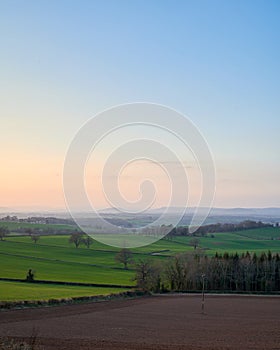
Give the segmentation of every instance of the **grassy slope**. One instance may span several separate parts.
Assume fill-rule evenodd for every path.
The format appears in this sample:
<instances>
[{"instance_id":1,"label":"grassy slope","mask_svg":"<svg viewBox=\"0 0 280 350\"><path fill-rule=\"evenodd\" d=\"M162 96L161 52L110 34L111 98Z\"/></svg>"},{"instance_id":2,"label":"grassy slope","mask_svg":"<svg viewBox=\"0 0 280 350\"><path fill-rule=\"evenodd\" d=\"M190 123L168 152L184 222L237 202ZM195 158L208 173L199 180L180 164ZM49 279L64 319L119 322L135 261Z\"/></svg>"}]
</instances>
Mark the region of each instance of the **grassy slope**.
<instances>
[{"instance_id":1,"label":"grassy slope","mask_svg":"<svg viewBox=\"0 0 280 350\"><path fill-rule=\"evenodd\" d=\"M8 240L1 242L0 247L0 252L19 255L25 255L25 256L41 258L52 260L81 263L87 264L117 267L121 268L123 266L119 263L116 263L115 256L112 252L89 249L82 247L78 249L70 246L47 246L43 244L44 238L39 243L35 244L30 242L29 240L25 240L25 242L10 241Z\"/></svg>"},{"instance_id":2,"label":"grassy slope","mask_svg":"<svg viewBox=\"0 0 280 350\"><path fill-rule=\"evenodd\" d=\"M255 239L262 240L280 239L280 227L276 228L270 228L256 229L241 231L236 232L236 234L237 234L244 237L251 238Z\"/></svg>"},{"instance_id":3,"label":"grassy slope","mask_svg":"<svg viewBox=\"0 0 280 350\"><path fill-rule=\"evenodd\" d=\"M155 252L159 252L163 250L169 250L171 254L173 253L180 252L187 249L185 248L187 247L183 248L181 242L177 243L177 237L172 241L164 239L152 244L139 248L130 249L135 253L148 254ZM68 243L70 237L66 235L62 236L53 236L42 236L37 244L44 245L58 246L66 248L74 247ZM120 248L109 246L101 243L95 240L90 249L109 252L114 254L118 252ZM15 242L15 241L19 242L32 243L30 237L26 236L19 236L17 237L8 237L6 240ZM190 240L188 238L184 238L185 242L187 242ZM81 249L86 247L85 246L81 246L77 251ZM186 248L192 250L191 246Z\"/></svg>"},{"instance_id":4,"label":"grassy slope","mask_svg":"<svg viewBox=\"0 0 280 350\"><path fill-rule=\"evenodd\" d=\"M134 271L116 270L104 267L97 267L86 265L67 262L38 260L27 257L17 257L0 254L1 277L12 278L18 278L22 279L26 276L28 269L32 268L35 272L35 278L39 279L57 281L64 281L81 282L105 284L134 285L133 284Z\"/></svg>"},{"instance_id":5,"label":"grassy slope","mask_svg":"<svg viewBox=\"0 0 280 350\"><path fill-rule=\"evenodd\" d=\"M0 281L0 301L12 301L35 300L47 300L53 298L66 298L70 296L73 297L85 296L106 295L113 293L117 293L125 291L125 289L115 288L86 287L74 286L48 285L41 285L37 284L8 282L4 281Z\"/></svg>"},{"instance_id":6,"label":"grassy slope","mask_svg":"<svg viewBox=\"0 0 280 350\"><path fill-rule=\"evenodd\" d=\"M229 233L215 233L213 238L209 237L199 238L200 242L200 247L206 249L206 253L209 255L214 255L216 251L221 253L226 251L230 253L234 253L236 252L240 253L248 251L251 252L255 252L258 254L271 250L273 253L280 252L280 240L277 239L271 240L271 237L277 238L280 237L280 228L265 228L263 229L256 229L240 231ZM173 241L179 242L182 244L188 245L191 238L185 237L175 237Z\"/></svg>"},{"instance_id":7,"label":"grassy slope","mask_svg":"<svg viewBox=\"0 0 280 350\"><path fill-rule=\"evenodd\" d=\"M126 271L122 269L122 265L115 261L115 256L119 249L101 244L95 241L89 250L83 246L77 249L68 243L69 236L42 236L38 243L34 244L28 236L9 237L4 241L0 243L0 277L25 278L28 268L35 269L37 279L42 279L58 281L66 281L111 284L131 285L135 283L133 279L135 273L133 269ZM266 229L249 230L231 233L216 233L214 238L206 237L200 239L200 245L210 255L214 255L216 251L221 252L227 251L232 253L249 251L260 253L269 249L273 252L280 252L280 240L271 240L271 236L277 239L280 235L280 228L264 228ZM193 251L193 248L189 245L190 237L175 237L172 241L162 240L151 245L140 248L132 249L135 262L139 259L165 259L164 256L174 255L181 252ZM66 287L64 296L73 296L75 291L83 293L80 287ZM26 295L22 284L14 284L15 292L18 297ZM3 284L1 300L4 296L8 297L11 289L8 284ZM50 296L54 297L51 290L56 290L51 285ZM150 255L158 252L163 256Z\"/></svg>"}]
</instances>

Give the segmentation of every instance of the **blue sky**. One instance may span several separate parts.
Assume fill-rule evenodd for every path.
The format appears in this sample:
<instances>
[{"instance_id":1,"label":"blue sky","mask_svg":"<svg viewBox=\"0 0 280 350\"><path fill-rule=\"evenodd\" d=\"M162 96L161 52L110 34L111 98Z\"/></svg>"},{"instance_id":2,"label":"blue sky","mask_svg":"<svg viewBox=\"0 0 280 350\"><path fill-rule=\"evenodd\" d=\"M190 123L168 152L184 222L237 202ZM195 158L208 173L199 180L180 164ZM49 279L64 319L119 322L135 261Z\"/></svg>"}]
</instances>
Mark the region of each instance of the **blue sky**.
<instances>
[{"instance_id":1,"label":"blue sky","mask_svg":"<svg viewBox=\"0 0 280 350\"><path fill-rule=\"evenodd\" d=\"M0 69L1 156L6 166L1 175L0 194L3 202L0 206L34 205L48 206L61 206L63 202L61 183L63 159L68 146L79 127L95 113L117 104L138 101L154 102L170 106L189 116L207 139L216 161L217 173L217 194L215 205L228 207L235 206L280 206L280 167L279 156L280 136L280 71L280 1L51 1L2 1L0 3L0 38L1 42ZM26 200L26 193L35 192Z\"/></svg>"}]
</instances>

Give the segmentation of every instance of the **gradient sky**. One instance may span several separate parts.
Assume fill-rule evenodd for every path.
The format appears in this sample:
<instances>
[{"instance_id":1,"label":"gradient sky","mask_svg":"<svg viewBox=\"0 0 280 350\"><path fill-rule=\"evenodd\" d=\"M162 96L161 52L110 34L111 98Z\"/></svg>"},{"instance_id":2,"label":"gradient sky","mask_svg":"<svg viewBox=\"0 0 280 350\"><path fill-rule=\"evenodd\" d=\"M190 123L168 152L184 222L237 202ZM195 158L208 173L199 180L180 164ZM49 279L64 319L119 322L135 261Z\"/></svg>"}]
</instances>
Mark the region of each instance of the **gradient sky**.
<instances>
[{"instance_id":1,"label":"gradient sky","mask_svg":"<svg viewBox=\"0 0 280 350\"><path fill-rule=\"evenodd\" d=\"M152 102L167 105L189 116L206 138L214 156L217 170L217 191L214 206L225 207L257 207L280 206L280 30L280 1L215 1L122 1L62 1L12 1L0 0L0 106L1 124L0 153L1 161L0 184L0 207L63 207L62 174L64 157L70 142L79 128L92 116L98 112L117 104L139 101Z\"/></svg>"}]
</instances>

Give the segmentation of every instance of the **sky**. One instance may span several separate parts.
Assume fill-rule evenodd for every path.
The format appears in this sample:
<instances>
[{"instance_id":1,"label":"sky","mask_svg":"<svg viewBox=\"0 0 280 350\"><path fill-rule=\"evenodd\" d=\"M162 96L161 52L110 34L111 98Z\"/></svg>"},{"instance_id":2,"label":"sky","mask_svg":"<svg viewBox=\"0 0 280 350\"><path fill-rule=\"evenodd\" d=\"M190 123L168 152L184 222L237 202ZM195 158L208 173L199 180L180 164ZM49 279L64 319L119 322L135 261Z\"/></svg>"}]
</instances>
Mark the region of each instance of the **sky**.
<instances>
[{"instance_id":1,"label":"sky","mask_svg":"<svg viewBox=\"0 0 280 350\"><path fill-rule=\"evenodd\" d=\"M120 104L138 102L149 102L169 106L189 117L207 141L213 155L216 169L216 192L214 207L280 207L280 164L279 160L280 138L280 2L276 0L264 1L220 1L216 0L178 1L124 1L85 1L0 0L0 109L1 127L0 150L1 163L0 182L0 207L65 208L62 179L64 159L71 140L86 121L99 112ZM164 182L159 181L160 196L156 206L163 206L166 187ZM135 190L135 183L124 182L123 186L128 196ZM99 187L95 199L98 207L106 207ZM160 179L156 171L147 166L145 176L149 174L156 179ZM92 165L98 170L101 166L101 162Z\"/></svg>"}]
</instances>

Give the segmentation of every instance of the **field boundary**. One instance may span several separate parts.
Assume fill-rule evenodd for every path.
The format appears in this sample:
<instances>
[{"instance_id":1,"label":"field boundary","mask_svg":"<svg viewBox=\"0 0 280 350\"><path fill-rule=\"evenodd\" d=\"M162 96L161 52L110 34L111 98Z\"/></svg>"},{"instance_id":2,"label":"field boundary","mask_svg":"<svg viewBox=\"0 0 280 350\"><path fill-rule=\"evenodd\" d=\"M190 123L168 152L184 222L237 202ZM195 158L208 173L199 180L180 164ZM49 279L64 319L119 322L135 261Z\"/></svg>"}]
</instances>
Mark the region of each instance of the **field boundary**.
<instances>
[{"instance_id":1,"label":"field boundary","mask_svg":"<svg viewBox=\"0 0 280 350\"><path fill-rule=\"evenodd\" d=\"M22 301L0 302L0 310L6 310L27 308L42 307L59 306L84 303L99 302L120 299L133 299L145 296L150 296L151 294L147 292L139 291L129 291L117 293L113 293L108 295L82 296L83 297L56 298L51 298L47 300L39 300L31 301L33 300Z\"/></svg>"},{"instance_id":2,"label":"field boundary","mask_svg":"<svg viewBox=\"0 0 280 350\"><path fill-rule=\"evenodd\" d=\"M217 295L218 296L243 296L241 295L248 296L276 296L280 297L280 291L248 291L228 290L205 290L204 293L206 295L213 296ZM162 296L166 296L193 295L201 295L202 297L202 290L187 290L185 291L177 291L179 292L174 291L163 293L155 293L154 295Z\"/></svg>"},{"instance_id":3,"label":"field boundary","mask_svg":"<svg viewBox=\"0 0 280 350\"><path fill-rule=\"evenodd\" d=\"M15 282L27 283L34 284L49 284L54 285L52 284L59 285L80 286L94 287L113 288L125 288L129 289L136 288L136 286L130 285L107 284L90 283L76 282L61 281L43 280L35 280L31 282L26 280L27 279L6 278L0 277L0 281Z\"/></svg>"}]
</instances>

